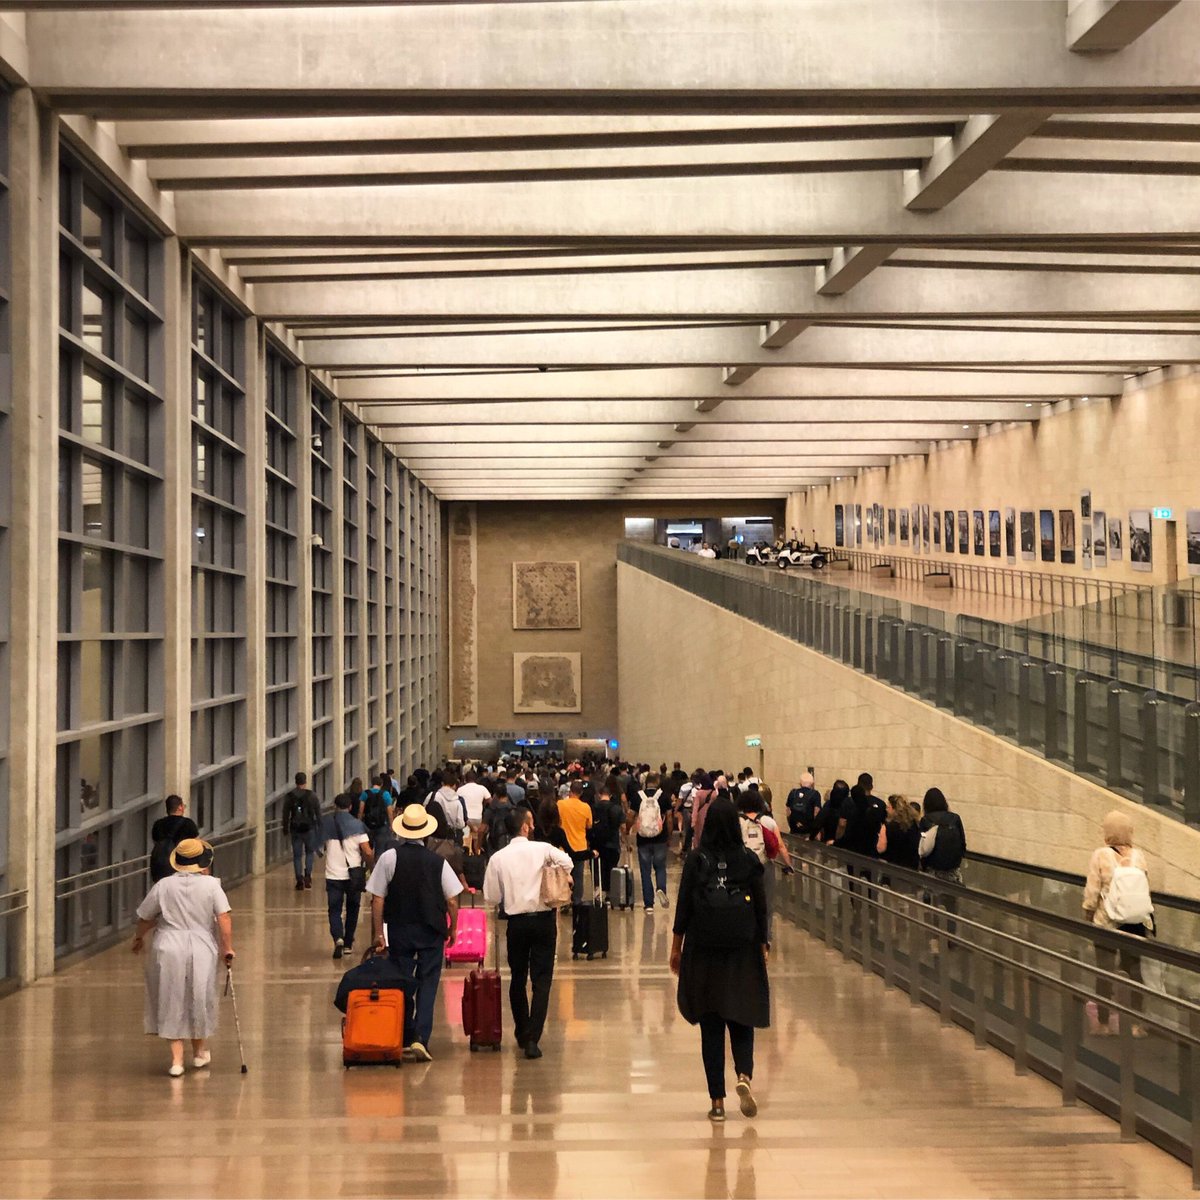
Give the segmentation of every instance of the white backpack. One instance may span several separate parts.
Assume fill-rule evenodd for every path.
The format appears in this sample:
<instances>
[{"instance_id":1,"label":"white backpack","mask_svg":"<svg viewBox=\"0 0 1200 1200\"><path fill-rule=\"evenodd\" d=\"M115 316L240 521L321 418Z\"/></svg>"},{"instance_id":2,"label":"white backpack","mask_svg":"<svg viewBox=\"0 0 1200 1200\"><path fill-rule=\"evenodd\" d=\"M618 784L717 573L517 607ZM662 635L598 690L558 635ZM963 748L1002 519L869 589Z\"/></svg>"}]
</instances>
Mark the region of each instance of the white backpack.
<instances>
[{"instance_id":1,"label":"white backpack","mask_svg":"<svg viewBox=\"0 0 1200 1200\"><path fill-rule=\"evenodd\" d=\"M658 837L663 831L663 821L659 801L661 794L661 789L655 792L652 796L648 796L645 792L639 791L640 799L637 824L637 831L640 836L648 838Z\"/></svg>"},{"instance_id":2,"label":"white backpack","mask_svg":"<svg viewBox=\"0 0 1200 1200\"><path fill-rule=\"evenodd\" d=\"M765 838L760 821L741 816L740 821L743 839L746 846L754 853L761 863L766 864L767 858Z\"/></svg>"},{"instance_id":3,"label":"white backpack","mask_svg":"<svg viewBox=\"0 0 1200 1200\"><path fill-rule=\"evenodd\" d=\"M1123 861L1114 848L1117 860L1110 883L1103 897L1104 909L1110 921L1115 925L1144 924L1152 915L1153 907L1147 873L1142 867Z\"/></svg>"}]
</instances>

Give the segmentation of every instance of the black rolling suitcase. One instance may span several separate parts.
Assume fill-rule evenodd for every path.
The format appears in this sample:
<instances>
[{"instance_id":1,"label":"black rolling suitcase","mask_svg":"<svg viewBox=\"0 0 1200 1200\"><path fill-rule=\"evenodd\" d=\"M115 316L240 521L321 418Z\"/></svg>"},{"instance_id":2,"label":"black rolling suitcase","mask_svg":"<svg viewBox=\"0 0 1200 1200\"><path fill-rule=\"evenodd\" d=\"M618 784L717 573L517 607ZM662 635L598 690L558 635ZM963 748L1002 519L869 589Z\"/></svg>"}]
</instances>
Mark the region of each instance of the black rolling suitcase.
<instances>
[{"instance_id":1,"label":"black rolling suitcase","mask_svg":"<svg viewBox=\"0 0 1200 1200\"><path fill-rule=\"evenodd\" d=\"M609 946L608 910L598 897L599 881L598 859L593 858L593 900L572 907L572 959L585 955L589 961L598 956L606 958Z\"/></svg>"}]
</instances>

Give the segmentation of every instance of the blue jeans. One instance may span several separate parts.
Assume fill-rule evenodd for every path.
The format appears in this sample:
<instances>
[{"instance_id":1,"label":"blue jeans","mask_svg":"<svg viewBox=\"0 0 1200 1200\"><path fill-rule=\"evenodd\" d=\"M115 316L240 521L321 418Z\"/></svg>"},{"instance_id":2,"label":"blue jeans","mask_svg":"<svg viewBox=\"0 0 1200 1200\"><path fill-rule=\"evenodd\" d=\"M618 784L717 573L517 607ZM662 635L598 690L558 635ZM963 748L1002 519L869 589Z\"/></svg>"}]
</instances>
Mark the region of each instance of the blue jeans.
<instances>
[{"instance_id":1,"label":"blue jeans","mask_svg":"<svg viewBox=\"0 0 1200 1200\"><path fill-rule=\"evenodd\" d=\"M359 915L361 894L354 889L348 880L327 880L326 885L330 933L333 940L343 939L347 949L351 946L354 940ZM345 921L343 926L342 912L344 902L345 909Z\"/></svg>"},{"instance_id":2,"label":"blue jeans","mask_svg":"<svg viewBox=\"0 0 1200 1200\"><path fill-rule=\"evenodd\" d=\"M445 941L440 939L435 945L428 945L428 930L422 930L420 942L416 943L405 935L404 928L389 927L389 956L400 968L406 978L414 983L414 996L413 1007L406 1015L404 1043L407 1047L418 1041L428 1049L432 1032L437 993L445 952Z\"/></svg>"},{"instance_id":3,"label":"blue jeans","mask_svg":"<svg viewBox=\"0 0 1200 1200\"><path fill-rule=\"evenodd\" d=\"M665 842L637 845L644 905L648 908L654 907L656 889L666 892L666 870L667 846Z\"/></svg>"},{"instance_id":4,"label":"blue jeans","mask_svg":"<svg viewBox=\"0 0 1200 1200\"><path fill-rule=\"evenodd\" d=\"M304 833L292 832L293 863L295 876L298 880L307 877L311 877L315 853L317 848L318 840L316 830L311 830ZM302 870L302 856L304 869Z\"/></svg>"}]
</instances>

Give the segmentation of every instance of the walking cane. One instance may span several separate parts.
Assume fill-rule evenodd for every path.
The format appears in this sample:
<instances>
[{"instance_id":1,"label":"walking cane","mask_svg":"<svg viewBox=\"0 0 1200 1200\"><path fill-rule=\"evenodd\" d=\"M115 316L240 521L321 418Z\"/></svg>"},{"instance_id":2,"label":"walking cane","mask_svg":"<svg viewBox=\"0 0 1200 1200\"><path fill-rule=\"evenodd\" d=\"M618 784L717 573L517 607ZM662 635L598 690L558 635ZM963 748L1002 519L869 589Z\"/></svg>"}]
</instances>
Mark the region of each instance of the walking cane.
<instances>
[{"instance_id":1,"label":"walking cane","mask_svg":"<svg viewBox=\"0 0 1200 1200\"><path fill-rule=\"evenodd\" d=\"M227 970L225 988L225 994L231 997L232 1002L242 1075L248 1073L236 998L236 992L233 981L232 970L232 956L227 956L226 961Z\"/></svg>"}]
</instances>

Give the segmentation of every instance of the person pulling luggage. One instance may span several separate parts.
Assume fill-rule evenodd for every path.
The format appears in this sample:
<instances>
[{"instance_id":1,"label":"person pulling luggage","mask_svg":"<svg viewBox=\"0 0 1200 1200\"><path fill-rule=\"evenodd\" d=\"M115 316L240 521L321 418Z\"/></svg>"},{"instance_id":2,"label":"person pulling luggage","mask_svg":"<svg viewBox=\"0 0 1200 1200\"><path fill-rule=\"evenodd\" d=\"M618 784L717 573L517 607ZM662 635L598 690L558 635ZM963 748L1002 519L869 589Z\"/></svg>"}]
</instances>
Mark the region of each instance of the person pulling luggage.
<instances>
[{"instance_id":1,"label":"person pulling luggage","mask_svg":"<svg viewBox=\"0 0 1200 1200\"><path fill-rule=\"evenodd\" d=\"M542 1057L540 1045L547 1015L556 952L557 912L543 901L542 881L545 870L552 865L570 871L575 867L571 856L547 842L533 842L534 816L527 808L515 808L507 815L510 843L490 857L484 880L484 896L486 903L497 906L508 920L506 946L511 976L510 997L516 1040L529 1060ZM527 995L527 980L532 984L532 999Z\"/></svg>"},{"instance_id":2,"label":"person pulling luggage","mask_svg":"<svg viewBox=\"0 0 1200 1200\"><path fill-rule=\"evenodd\" d=\"M375 952L388 952L414 984L414 1004L408 1015L405 1034L406 1056L419 1061L432 1061L429 1045L445 949L454 944L457 928L458 896L464 888L448 863L423 844L437 830L437 821L421 804L410 804L391 826L400 843L381 853L366 888L371 896Z\"/></svg>"}]
</instances>

